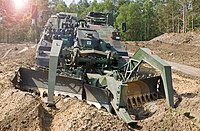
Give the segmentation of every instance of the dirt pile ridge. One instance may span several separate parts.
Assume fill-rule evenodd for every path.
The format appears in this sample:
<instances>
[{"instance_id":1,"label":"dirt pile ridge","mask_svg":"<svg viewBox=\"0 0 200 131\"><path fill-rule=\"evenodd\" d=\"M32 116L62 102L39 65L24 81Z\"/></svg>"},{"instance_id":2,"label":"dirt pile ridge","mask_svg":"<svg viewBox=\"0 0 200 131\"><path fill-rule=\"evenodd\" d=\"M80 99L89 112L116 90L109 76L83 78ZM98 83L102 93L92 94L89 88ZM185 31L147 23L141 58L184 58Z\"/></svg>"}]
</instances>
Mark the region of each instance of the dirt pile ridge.
<instances>
[{"instance_id":1,"label":"dirt pile ridge","mask_svg":"<svg viewBox=\"0 0 200 131\"><path fill-rule=\"evenodd\" d=\"M11 88L13 87L11 82L10 80L15 74L15 70L19 69L22 66L26 67L30 67L34 65L35 63L34 57L35 55L35 48L30 48L35 45L33 44L0 44L0 80L0 91L2 94L5 90L6 89ZM24 47L29 47L29 50L20 54L18 54L18 51L23 50ZM12 49L8 54L6 50L9 50ZM4 55L7 54L6 56Z\"/></svg>"},{"instance_id":2,"label":"dirt pile ridge","mask_svg":"<svg viewBox=\"0 0 200 131\"><path fill-rule=\"evenodd\" d=\"M189 44L197 46L200 46L200 33L196 32L190 32L186 33L166 33L151 40L149 41L151 42L155 42L155 41L163 43L174 44Z\"/></svg>"},{"instance_id":3,"label":"dirt pile ridge","mask_svg":"<svg viewBox=\"0 0 200 131\"><path fill-rule=\"evenodd\" d=\"M0 104L1 102L0 109L0 129L3 130L39 130L40 128L41 123L40 122L40 113L41 107L40 100L35 98L29 94L27 93L22 92L18 90L9 89L7 91L0 95Z\"/></svg>"},{"instance_id":4,"label":"dirt pile ridge","mask_svg":"<svg viewBox=\"0 0 200 131\"><path fill-rule=\"evenodd\" d=\"M188 130L199 131L200 129L200 106L199 108L200 102L200 93L199 95L200 89L200 82L198 78L197 79L193 79L180 76L176 73L173 73L173 82L175 93L174 100L175 98L175 107L174 109L170 109L167 105L165 100L158 100L154 102L146 103L143 110L147 112L147 111L150 112L147 117L139 119L139 123L137 123L143 127L141 130L145 131L148 130L154 130L158 131L163 130Z\"/></svg>"},{"instance_id":5,"label":"dirt pile ridge","mask_svg":"<svg viewBox=\"0 0 200 131\"><path fill-rule=\"evenodd\" d=\"M139 125L143 126L142 130L196 130L200 130L200 100L200 84L199 77L188 75L177 71L173 71L173 85L176 92L175 97L175 103L176 109L169 109L164 101L157 101L153 103L146 104L145 110L152 112L149 116L139 120ZM126 46L129 52L132 54L140 47L150 48L152 51L163 59L177 63L183 64L195 67L200 69L200 45L199 47L200 39L200 34L196 33L178 34L171 33L169 34L165 34L154 39L150 41L134 42L126 42Z\"/></svg>"},{"instance_id":6,"label":"dirt pile ridge","mask_svg":"<svg viewBox=\"0 0 200 131\"><path fill-rule=\"evenodd\" d=\"M159 40L154 40L146 42L126 42L126 47L130 53L134 53L135 51L141 47L149 48L150 49L156 54L163 59L169 61L187 65L192 66L198 68L200 68L200 46L198 46L197 45L195 41L194 43L191 39L190 43L181 44L171 43L167 43L167 41L161 39ZM200 45L200 41L197 43ZM160 37L156 38L159 39L159 38ZM200 35L199 38L200 40ZM171 41L171 38L170 39Z\"/></svg>"},{"instance_id":7,"label":"dirt pile ridge","mask_svg":"<svg viewBox=\"0 0 200 131\"><path fill-rule=\"evenodd\" d=\"M89 105L82 101L71 98L60 99L56 106L56 109L46 107L46 105L37 97L29 93L20 91L15 89L9 79L14 75L16 69L21 66L30 67L34 65L35 49L30 45L18 45L0 44L0 98L0 130L67 130L130 130L125 123L110 113L99 110L94 107ZM165 100L159 100L145 104L145 106L138 111L138 115L136 117L141 130L195 130L200 131L200 93L200 83L199 78L192 76L188 76L179 72L173 71L173 84L175 92L175 104L176 108L170 109L167 105ZM198 38L194 38L189 43L179 44L184 42L171 43L163 42L165 40L159 40L147 42L128 42L126 45L130 52L135 52L140 47L147 47L164 59L182 64L193 66L199 68L200 66L200 46L196 45L194 41L198 40ZM26 47L29 48L23 52L18 53Z\"/></svg>"},{"instance_id":8,"label":"dirt pile ridge","mask_svg":"<svg viewBox=\"0 0 200 131\"><path fill-rule=\"evenodd\" d=\"M99 131L104 130L121 130L125 131L128 130L127 126L125 123L118 119L118 117L113 115L110 113L100 110L99 110L94 107L89 105L82 101L70 98L66 102L62 102L62 108L59 109L55 115L53 119L51 129L55 131L60 130L64 130L62 129L69 130L75 130L79 131L90 130L95 130Z\"/></svg>"},{"instance_id":9,"label":"dirt pile ridge","mask_svg":"<svg viewBox=\"0 0 200 131\"><path fill-rule=\"evenodd\" d=\"M58 109L53 109L49 108L36 96L32 94L18 90L14 89L14 88L10 80L15 74L15 70L22 66L26 67L30 67L34 66L35 61L34 60L35 53L35 49L30 47L34 45L28 45L28 51L26 45L1 44L3 51L1 52L0 65L1 80L0 81L0 130L27 130L31 131L40 130L59 130L57 129L66 130L81 130L85 129L98 130L116 130L120 129L124 130L128 130L127 126L124 122L120 120L115 116L107 112L101 111L81 101L74 99L70 99L63 103L59 102L57 105ZM24 45L26 47L26 51L19 53L19 51L24 49ZM16 47L18 50L14 50ZM9 52L6 51L9 50Z\"/></svg>"}]
</instances>

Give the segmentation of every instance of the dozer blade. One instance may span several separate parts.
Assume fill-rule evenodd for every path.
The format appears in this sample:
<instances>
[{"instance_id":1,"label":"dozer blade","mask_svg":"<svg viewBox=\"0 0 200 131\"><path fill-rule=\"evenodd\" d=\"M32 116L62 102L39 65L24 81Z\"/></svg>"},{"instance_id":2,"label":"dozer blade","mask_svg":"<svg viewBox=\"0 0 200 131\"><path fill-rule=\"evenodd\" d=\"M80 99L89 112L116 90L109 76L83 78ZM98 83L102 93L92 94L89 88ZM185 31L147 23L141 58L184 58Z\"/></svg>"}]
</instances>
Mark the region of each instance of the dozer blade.
<instances>
[{"instance_id":1,"label":"dozer blade","mask_svg":"<svg viewBox=\"0 0 200 131\"><path fill-rule=\"evenodd\" d=\"M91 105L95 105L98 109L104 108L109 112L111 111L111 107L107 92L105 89L94 87L90 85L86 84L84 86L86 98L87 103Z\"/></svg>"},{"instance_id":2,"label":"dozer blade","mask_svg":"<svg viewBox=\"0 0 200 131\"><path fill-rule=\"evenodd\" d=\"M28 91L33 92L35 91L41 96L47 95L48 89L48 72L38 70L34 70L25 68L20 68L16 73L16 74L12 81L15 86L16 87L24 91ZM57 76L56 79L56 81L54 95L63 95L73 97L77 97L78 99L82 99L82 94L83 84L81 80L73 78L67 77Z\"/></svg>"},{"instance_id":3,"label":"dozer blade","mask_svg":"<svg viewBox=\"0 0 200 131\"><path fill-rule=\"evenodd\" d=\"M127 89L126 90L126 96L127 104L130 106L134 107L143 105L145 103L158 99L158 81L162 78L160 76L149 78L137 80L135 81L131 81L127 83L128 85Z\"/></svg>"}]
</instances>

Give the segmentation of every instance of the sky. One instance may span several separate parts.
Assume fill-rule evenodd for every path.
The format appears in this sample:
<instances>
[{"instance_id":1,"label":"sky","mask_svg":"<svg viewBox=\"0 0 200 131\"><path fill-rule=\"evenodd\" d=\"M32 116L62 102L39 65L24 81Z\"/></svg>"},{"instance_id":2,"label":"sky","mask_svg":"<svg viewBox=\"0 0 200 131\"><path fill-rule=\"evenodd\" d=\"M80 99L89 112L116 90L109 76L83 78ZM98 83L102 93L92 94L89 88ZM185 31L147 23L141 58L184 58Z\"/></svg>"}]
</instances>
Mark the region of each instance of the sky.
<instances>
[{"instance_id":1,"label":"sky","mask_svg":"<svg viewBox=\"0 0 200 131\"><path fill-rule=\"evenodd\" d=\"M70 3L72 3L73 0L64 0L68 6ZM101 2L103 0L98 0L96 1ZM80 0L75 0L75 2L78 2ZM90 1L94 1L92 0L88 0L88 2Z\"/></svg>"}]
</instances>

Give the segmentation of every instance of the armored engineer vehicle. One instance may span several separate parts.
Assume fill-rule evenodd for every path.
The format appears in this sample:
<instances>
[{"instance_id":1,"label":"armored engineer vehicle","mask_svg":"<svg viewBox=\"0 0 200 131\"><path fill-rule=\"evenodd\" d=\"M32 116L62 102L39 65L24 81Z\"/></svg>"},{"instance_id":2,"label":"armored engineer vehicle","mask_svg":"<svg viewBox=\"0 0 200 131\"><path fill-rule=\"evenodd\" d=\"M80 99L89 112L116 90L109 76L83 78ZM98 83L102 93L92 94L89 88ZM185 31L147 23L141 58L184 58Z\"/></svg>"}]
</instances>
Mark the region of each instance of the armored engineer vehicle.
<instances>
[{"instance_id":1,"label":"armored engineer vehicle","mask_svg":"<svg viewBox=\"0 0 200 131\"><path fill-rule=\"evenodd\" d=\"M63 36L55 32L51 32L51 36L46 47L41 48L48 48L48 54L47 61L43 64L43 60L39 60L38 53L36 56L38 68L34 69L20 68L12 81L17 88L26 91L34 92L39 95L47 102L49 106L55 106L54 95L61 95L73 97L87 101L87 103L95 105L98 108L105 108L108 112L113 112L124 121L129 124L135 123L136 121L132 119L130 110L136 107L142 106L145 103L166 97L167 102L170 107L174 107L172 80L171 71L171 67L164 61L147 48L140 48L132 57L128 57L128 52L125 50L124 45L119 38L114 38L115 36L119 37L121 36L114 33L118 32L111 25L110 15L96 12L90 12L86 18L86 19L77 21L77 23L68 28L68 26L62 26L58 27L58 30L66 31L71 27L73 33L67 33ZM40 48L40 43L37 52L44 53ZM65 21L60 24L66 25ZM57 26L52 28L57 30ZM59 21L57 17L54 20Z\"/></svg>"}]
</instances>

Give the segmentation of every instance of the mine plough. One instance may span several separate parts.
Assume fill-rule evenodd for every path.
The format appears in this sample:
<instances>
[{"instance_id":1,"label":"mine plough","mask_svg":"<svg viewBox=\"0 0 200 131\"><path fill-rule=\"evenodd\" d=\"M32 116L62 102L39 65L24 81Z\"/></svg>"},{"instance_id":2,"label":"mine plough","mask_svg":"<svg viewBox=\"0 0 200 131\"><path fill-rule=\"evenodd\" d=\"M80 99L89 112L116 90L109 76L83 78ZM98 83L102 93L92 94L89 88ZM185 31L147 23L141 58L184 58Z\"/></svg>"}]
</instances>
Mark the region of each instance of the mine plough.
<instances>
[{"instance_id":1,"label":"mine plough","mask_svg":"<svg viewBox=\"0 0 200 131\"><path fill-rule=\"evenodd\" d=\"M154 101L165 97L170 108L174 106L172 80L171 67L159 57L150 50L146 48L141 48L130 58L125 54L128 54L121 45L119 46L119 40L112 40L109 44L106 39L103 39L102 31L92 28L93 25L83 27L81 24L77 24L76 33L76 37L74 37L74 43L70 43L67 47L62 39L52 39L51 46L48 57L48 65L43 68L37 68L33 69L21 68L17 71L15 76L12 81L16 87L22 90L36 93L43 98L47 98L46 101L49 106L55 106L54 95L60 95L74 97L82 100L86 100L88 104L94 105L98 108L104 108L110 112L115 112L117 116L127 123L130 124L135 122L130 115L128 109L138 107L148 102ZM111 28L105 25L98 24L99 28ZM101 17L106 17L106 15L101 14ZM111 38L108 33L109 41Z\"/></svg>"}]
</instances>

